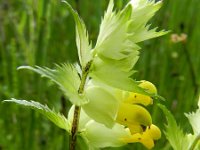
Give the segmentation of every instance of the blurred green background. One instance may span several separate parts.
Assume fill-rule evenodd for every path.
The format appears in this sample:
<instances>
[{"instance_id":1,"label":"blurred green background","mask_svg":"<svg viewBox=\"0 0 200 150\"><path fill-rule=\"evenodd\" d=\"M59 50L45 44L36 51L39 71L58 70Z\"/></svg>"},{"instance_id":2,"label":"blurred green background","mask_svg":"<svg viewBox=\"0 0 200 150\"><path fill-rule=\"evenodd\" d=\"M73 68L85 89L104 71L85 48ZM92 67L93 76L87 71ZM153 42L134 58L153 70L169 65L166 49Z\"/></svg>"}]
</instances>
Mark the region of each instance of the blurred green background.
<instances>
[{"instance_id":1,"label":"blurred green background","mask_svg":"<svg viewBox=\"0 0 200 150\"><path fill-rule=\"evenodd\" d=\"M29 71L17 71L16 68L22 65L36 65L53 67L55 63L72 62L77 62L77 55L75 41L74 20L67 10L65 5L58 0L0 0L0 101L14 97L18 99L36 100L44 104L46 103L50 108L54 108L66 115L70 105L68 101L63 96L59 89L46 79L42 79L36 74ZM166 105L176 117L178 124L187 131L191 130L183 113L196 109L200 80L200 0L164 0L164 4L162 8L152 20L152 26L157 26L161 29L171 30L171 33L163 37L147 41L140 44L142 48L141 52L141 56L136 66L137 73L134 77L138 80L144 79L153 82L157 87L160 95L166 98L166 102L161 102ZM55 126L39 114L31 110L14 105L0 103L0 150L65 150L68 146L68 135L63 131ZM69 0L70 4L79 12L86 24L89 31L90 37L94 45L98 32L101 18L107 6L108 0ZM160 109L155 105L149 108L152 114L154 123L158 125L161 129L164 129L165 118ZM170 147L163 134L162 138L156 145L155 149L159 150L162 149L168 150ZM133 144L119 149L134 149L143 150L146 149L139 144ZM116 0L116 7L120 9L127 1L127 0Z\"/></svg>"}]
</instances>

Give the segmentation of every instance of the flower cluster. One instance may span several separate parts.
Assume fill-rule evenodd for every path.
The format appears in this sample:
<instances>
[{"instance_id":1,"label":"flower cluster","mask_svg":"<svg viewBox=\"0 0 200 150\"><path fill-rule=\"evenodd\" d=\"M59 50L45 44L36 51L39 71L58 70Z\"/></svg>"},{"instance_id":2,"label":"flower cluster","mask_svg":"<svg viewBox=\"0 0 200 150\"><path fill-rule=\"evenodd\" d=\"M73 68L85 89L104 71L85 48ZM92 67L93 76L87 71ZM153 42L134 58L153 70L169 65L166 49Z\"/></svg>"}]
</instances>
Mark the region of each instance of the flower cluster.
<instances>
[{"instance_id":1,"label":"flower cluster","mask_svg":"<svg viewBox=\"0 0 200 150\"><path fill-rule=\"evenodd\" d=\"M125 144L139 142L143 144L146 148L150 149L154 147L154 141L159 139L161 136L161 132L159 128L152 123L151 116L144 106L148 105L153 104L153 100L151 97L144 95L132 92L122 91L115 91L115 95L119 98L120 102L114 126L111 129L97 122L92 119L82 110L81 115L81 121L80 119L81 125L80 132L86 140L91 147L100 148L111 146L113 147L125 145ZM147 81L143 81L138 85L152 93L157 92L157 91L155 86L151 83ZM72 113L70 113L70 119L68 119L72 121ZM112 93L114 90L110 89L110 91L113 90ZM73 112L73 110L70 111Z\"/></svg>"}]
</instances>

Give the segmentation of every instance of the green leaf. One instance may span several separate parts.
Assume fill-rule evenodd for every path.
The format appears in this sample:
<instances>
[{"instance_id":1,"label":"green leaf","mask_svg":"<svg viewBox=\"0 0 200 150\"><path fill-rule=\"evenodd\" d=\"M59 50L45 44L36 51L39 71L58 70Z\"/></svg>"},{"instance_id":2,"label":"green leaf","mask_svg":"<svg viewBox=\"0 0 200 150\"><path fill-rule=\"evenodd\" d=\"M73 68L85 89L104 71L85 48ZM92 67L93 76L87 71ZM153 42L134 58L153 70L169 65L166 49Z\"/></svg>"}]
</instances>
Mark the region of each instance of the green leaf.
<instances>
[{"instance_id":1,"label":"green leaf","mask_svg":"<svg viewBox=\"0 0 200 150\"><path fill-rule=\"evenodd\" d=\"M187 137L189 136L186 136L177 124L175 119L171 113L169 111L164 105L159 104L157 105L161 108L167 119L166 131L165 132L166 137L170 143L174 150L178 150L189 149L191 142L190 143L190 138Z\"/></svg>"},{"instance_id":2,"label":"green leaf","mask_svg":"<svg viewBox=\"0 0 200 150\"><path fill-rule=\"evenodd\" d=\"M114 125L118 109L120 101L117 97L115 97L114 93L112 93L104 88L103 88L100 86L91 86L85 90L87 98L89 99L89 102L87 104L83 105L83 109L89 117L90 117L97 122L101 123L105 125L110 128Z\"/></svg>"},{"instance_id":3,"label":"green leaf","mask_svg":"<svg viewBox=\"0 0 200 150\"><path fill-rule=\"evenodd\" d=\"M130 136L130 132L125 129L124 126L123 126L119 124L115 124L112 129L108 128L102 124L92 121L90 121L86 126L85 132L83 132L83 136L85 136L88 140L89 145L93 146L94 147L102 148L107 147L117 147L127 144L121 139L125 138L127 138Z\"/></svg>"},{"instance_id":4,"label":"green leaf","mask_svg":"<svg viewBox=\"0 0 200 150\"><path fill-rule=\"evenodd\" d=\"M89 101L85 98L84 93L81 95L78 94L78 91L80 83L80 78L74 66L70 64L64 64L60 65L56 65L56 67L55 69L51 69L46 67L43 68L38 66L34 67L28 66L22 66L17 69L28 69L33 71L39 74L43 77L49 78L51 80L59 86L59 87L69 99L73 104L78 105L82 105L88 102Z\"/></svg>"},{"instance_id":5,"label":"green leaf","mask_svg":"<svg viewBox=\"0 0 200 150\"><path fill-rule=\"evenodd\" d=\"M189 121L192 127L194 134L196 135L200 134L200 99L199 97L198 110L197 108L196 112L186 113L185 114Z\"/></svg>"},{"instance_id":6,"label":"green leaf","mask_svg":"<svg viewBox=\"0 0 200 150\"><path fill-rule=\"evenodd\" d=\"M84 68L88 62L92 59L90 51L91 50L91 46L89 42L88 33L86 29L85 25L83 21L79 16L78 14L71 6L67 1L63 1L67 6L68 9L72 14L74 18L76 25L76 43L78 50L79 59L82 66Z\"/></svg>"},{"instance_id":7,"label":"green leaf","mask_svg":"<svg viewBox=\"0 0 200 150\"><path fill-rule=\"evenodd\" d=\"M48 106L40 104L39 102L32 101L20 100L12 99L10 100L4 100L4 102L9 102L18 104L23 106L28 107L37 111L46 117L57 126L60 128L61 128L67 131L68 132L69 132L71 127L70 128L70 124L69 122L62 114L58 113L57 113L53 110L49 109Z\"/></svg>"}]
</instances>

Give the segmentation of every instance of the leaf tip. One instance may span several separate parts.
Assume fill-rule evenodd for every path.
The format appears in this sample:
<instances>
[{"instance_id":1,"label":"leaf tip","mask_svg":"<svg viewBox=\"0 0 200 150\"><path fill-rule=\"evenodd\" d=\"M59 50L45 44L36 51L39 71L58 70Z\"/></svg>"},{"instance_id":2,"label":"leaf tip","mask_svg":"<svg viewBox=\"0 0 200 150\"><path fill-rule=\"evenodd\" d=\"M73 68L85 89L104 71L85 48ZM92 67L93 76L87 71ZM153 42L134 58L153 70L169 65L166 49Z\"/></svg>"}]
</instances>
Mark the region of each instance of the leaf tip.
<instances>
[{"instance_id":1,"label":"leaf tip","mask_svg":"<svg viewBox=\"0 0 200 150\"><path fill-rule=\"evenodd\" d=\"M20 66L16 68L18 69L16 70L20 70L29 68L29 66Z\"/></svg>"}]
</instances>

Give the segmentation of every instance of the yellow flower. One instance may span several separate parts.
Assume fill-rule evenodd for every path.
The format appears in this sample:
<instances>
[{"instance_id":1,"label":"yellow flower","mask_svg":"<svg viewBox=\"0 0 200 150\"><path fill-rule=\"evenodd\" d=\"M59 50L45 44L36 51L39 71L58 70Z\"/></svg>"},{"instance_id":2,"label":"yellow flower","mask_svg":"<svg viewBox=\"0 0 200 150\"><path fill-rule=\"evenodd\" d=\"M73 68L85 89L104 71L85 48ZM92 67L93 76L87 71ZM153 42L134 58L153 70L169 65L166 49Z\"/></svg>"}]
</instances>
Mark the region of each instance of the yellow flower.
<instances>
[{"instance_id":1,"label":"yellow flower","mask_svg":"<svg viewBox=\"0 0 200 150\"><path fill-rule=\"evenodd\" d=\"M127 143L132 143L139 142L143 144L146 148L150 149L154 147L154 140L159 140L157 139L161 138L161 132L159 128L153 124L151 126L147 127L145 131L141 133L139 133L131 134L133 135L129 138L124 138L123 140Z\"/></svg>"},{"instance_id":2,"label":"yellow flower","mask_svg":"<svg viewBox=\"0 0 200 150\"><path fill-rule=\"evenodd\" d=\"M127 143L132 143L139 142L149 149L153 148L154 146L154 140L158 140L161 136L161 134L160 129L156 126L152 124L152 121L150 113L143 107L153 103L153 99L151 97L144 95L132 92L130 92L124 99L122 103L120 105L116 120L116 122L122 125L123 125L130 130L132 136L123 138L123 141ZM147 81L141 81L141 83L139 86L151 93L155 94L157 93L157 89L156 88L151 82Z\"/></svg>"},{"instance_id":3,"label":"yellow flower","mask_svg":"<svg viewBox=\"0 0 200 150\"><path fill-rule=\"evenodd\" d=\"M140 93L129 92L129 93L128 97L124 100L124 102L134 104L141 104L145 106L150 105L148 104L153 104L153 100L150 96L139 94ZM144 89L148 92L150 93L157 94L157 90L155 86L155 84L154 86L151 82L143 80L142 80L140 84L139 85L140 87Z\"/></svg>"}]
</instances>

